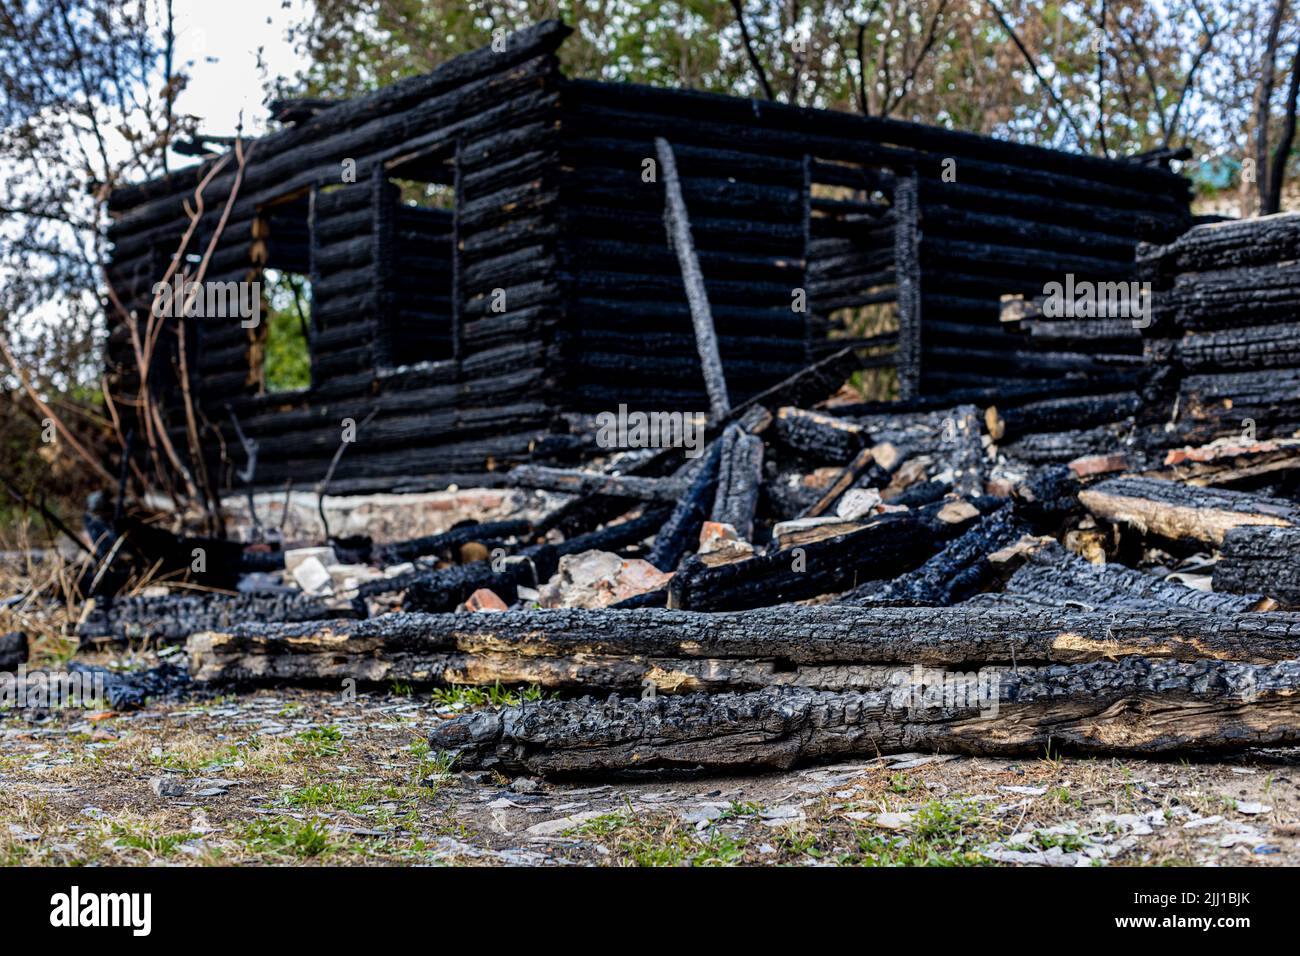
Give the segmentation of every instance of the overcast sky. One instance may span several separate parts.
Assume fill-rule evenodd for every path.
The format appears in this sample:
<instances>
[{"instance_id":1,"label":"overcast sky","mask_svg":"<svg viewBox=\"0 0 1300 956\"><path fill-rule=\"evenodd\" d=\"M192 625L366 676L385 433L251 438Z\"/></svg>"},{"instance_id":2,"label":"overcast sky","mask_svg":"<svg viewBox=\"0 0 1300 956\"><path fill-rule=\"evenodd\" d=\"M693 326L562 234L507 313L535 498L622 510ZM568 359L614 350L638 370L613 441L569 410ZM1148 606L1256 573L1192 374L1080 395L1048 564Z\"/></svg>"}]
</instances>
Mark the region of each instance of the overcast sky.
<instances>
[{"instance_id":1,"label":"overcast sky","mask_svg":"<svg viewBox=\"0 0 1300 956\"><path fill-rule=\"evenodd\" d=\"M181 65L191 60L189 85L177 102L178 110L200 117L200 129L207 134L233 135L242 110L246 135L264 131L267 114L264 105L263 75L258 70L259 47L269 75L293 76L305 63L295 54L286 38L287 26L304 18L306 6L305 0L232 0L174 0L177 38L176 62Z\"/></svg>"}]
</instances>

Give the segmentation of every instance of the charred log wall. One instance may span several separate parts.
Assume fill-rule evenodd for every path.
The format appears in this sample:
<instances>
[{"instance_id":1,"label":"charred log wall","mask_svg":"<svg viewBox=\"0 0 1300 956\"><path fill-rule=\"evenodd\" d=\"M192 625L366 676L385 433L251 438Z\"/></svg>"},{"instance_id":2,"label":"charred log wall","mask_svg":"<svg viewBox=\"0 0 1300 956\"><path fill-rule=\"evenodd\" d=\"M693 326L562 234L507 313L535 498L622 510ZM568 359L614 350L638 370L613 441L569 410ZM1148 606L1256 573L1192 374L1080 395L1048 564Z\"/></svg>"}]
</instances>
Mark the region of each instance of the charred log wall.
<instances>
[{"instance_id":1,"label":"charred log wall","mask_svg":"<svg viewBox=\"0 0 1300 956\"><path fill-rule=\"evenodd\" d=\"M1137 260L1144 279L1152 283L1154 294L1153 322L1147 332L1147 358L1158 374L1150 389L1151 424L1157 428L1171 422L1178 440L1192 445L1230 436L1243 439L1288 437L1300 430L1300 284L1296 262L1300 257L1300 215L1294 213L1198 226L1165 246L1143 245Z\"/></svg>"},{"instance_id":2,"label":"charred log wall","mask_svg":"<svg viewBox=\"0 0 1300 956\"><path fill-rule=\"evenodd\" d=\"M204 441L216 465L220 447L239 448L229 413L260 446L254 486L319 481L339 446L345 419L356 421L356 449L343 456L335 473L336 487L359 489L489 470L525 457L552 417L543 393L554 363L546 330L556 313L554 148L559 73L554 51L569 29L551 20L510 36L505 53L487 49L456 58L428 74L330 108L249 144L249 160L205 278L210 281L257 279L261 264L310 273L313 290L311 331L312 385L306 391L268 394L260 388L261 329L244 328L237 318L187 320L191 384L206 419ZM111 200L112 281L125 306L143 315L187 224L183 205L215 160L145 184L116 190ZM434 162L450 169L457 199L452 217L402 204L392 179L434 179L422 169ZM130 396L137 384L130 332L113 314L108 355L115 391ZM235 182L236 164L230 159L208 184L195 240L213 235ZM152 377L170 398L176 439L183 435L176 409L174 327L169 327ZM289 205L303 214L285 227Z\"/></svg>"},{"instance_id":3,"label":"charred log wall","mask_svg":"<svg viewBox=\"0 0 1300 956\"><path fill-rule=\"evenodd\" d=\"M988 374L1053 384L1109 366L1076 338L1038 350L999 328L998 301L1003 292L1036 292L1066 271L1097 278L1126 278L1138 240L1168 241L1187 225L1186 182L1164 169L1048 150L914 124L687 91L563 79L554 52L569 29L550 20L511 36L506 51L480 50L364 97L327 108L248 145L249 160L205 278L210 281L254 280L263 266L310 274L312 383L305 391L265 394L260 373L266 331L229 319L186 319L190 385L201 406L202 445L216 462L224 447L243 466L230 415L260 447L253 486L318 481L328 468L347 419L357 422L356 444L335 471L335 490L404 487L487 471L525 459L560 411L707 406L678 260L665 240L662 177L643 175L660 135L673 144L732 401L741 401L825 354L833 315L868 309L871 321L842 326L843 339L859 346L862 366L894 366L901 397L985 383ZM217 159L149 183L117 189L111 199L112 283L125 305L143 315L185 227L184 205ZM209 184L190 252L202 251L221 218L239 171L228 159ZM110 320L109 361L119 396L135 390L134 348L124 323ZM455 192L450 212L406 206L396 182L439 183ZM171 327L149 377L174 400L179 366ZM182 418L172 407L173 438L183 450Z\"/></svg>"},{"instance_id":4,"label":"charred log wall","mask_svg":"<svg viewBox=\"0 0 1300 956\"><path fill-rule=\"evenodd\" d=\"M792 310L792 292L804 286L804 162L799 146L788 138L782 150L763 139L735 135L735 129L691 108L702 101L691 95L639 86L566 80L562 88L561 202L565 212L560 271L567 318L557 337L564 358L566 399L582 410L604 410L624 402L642 408L708 409L687 299L677 258L666 240L664 176L654 166L654 138L663 136L672 146L711 310L731 401L742 401L806 365L806 315ZM703 105L726 112L749 111L747 101L712 97ZM749 113L750 132L765 132Z\"/></svg>"},{"instance_id":5,"label":"charred log wall","mask_svg":"<svg viewBox=\"0 0 1300 956\"><path fill-rule=\"evenodd\" d=\"M565 233L562 249L567 318L564 334L578 401L609 408L608 384L617 384L619 395L700 404L703 395L681 280L662 233L662 186L643 180L643 161L653 156L652 137L664 135L676 148L728 378L743 395L789 372L785 365L817 353L833 312L886 305L882 323L869 327L863 364L898 367L900 396L986 384L988 375L1046 382L1106 373L1112 387L1118 370L1135 383L1141 367L1141 335L1129 328L1121 345L1098 341L1091 329L1059 330L1049 341L1008 334L998 322L1002 294L1041 295L1044 285L1073 273L1078 280L1111 281L1134 279L1134 250L1140 241L1170 241L1190 225L1187 181L1162 167L1075 155L913 124L694 92L570 80L562 85ZM790 308L793 288L806 288L810 309L801 315Z\"/></svg>"}]
</instances>

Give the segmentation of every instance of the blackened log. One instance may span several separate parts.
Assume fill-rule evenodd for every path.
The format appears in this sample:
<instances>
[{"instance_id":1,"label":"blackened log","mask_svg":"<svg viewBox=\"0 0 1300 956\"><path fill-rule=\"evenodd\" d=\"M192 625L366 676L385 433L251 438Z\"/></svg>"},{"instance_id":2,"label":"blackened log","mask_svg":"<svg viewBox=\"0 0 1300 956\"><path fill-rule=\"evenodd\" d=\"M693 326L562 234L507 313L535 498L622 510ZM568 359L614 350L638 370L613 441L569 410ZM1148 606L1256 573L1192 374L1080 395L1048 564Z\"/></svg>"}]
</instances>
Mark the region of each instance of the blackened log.
<instances>
[{"instance_id":1,"label":"blackened log","mask_svg":"<svg viewBox=\"0 0 1300 956\"><path fill-rule=\"evenodd\" d=\"M997 441L1009 441L1030 433L1087 429L1096 426L1120 421L1136 414L1139 401L1136 395L1130 392L1101 395L1050 399L1000 411L996 406L989 406L985 413L985 421L990 435Z\"/></svg>"},{"instance_id":2,"label":"blackened log","mask_svg":"<svg viewBox=\"0 0 1300 956\"><path fill-rule=\"evenodd\" d=\"M1165 415L1174 418L1177 440L1190 443L1205 443L1221 437L1242 437L1249 423L1253 423L1255 435L1260 438L1287 437L1300 430L1300 369L1269 369L1269 370L1189 375L1181 382L1175 404Z\"/></svg>"},{"instance_id":3,"label":"blackened log","mask_svg":"<svg viewBox=\"0 0 1300 956\"><path fill-rule=\"evenodd\" d=\"M368 657L349 646L332 652L309 649L299 653L272 655L243 654L231 647L225 635L203 634L190 638L190 664L198 682L223 684L286 683L315 686L351 679L368 684L398 682L413 685L497 686L534 685L548 691L641 693L652 685L658 693L718 692L756 689L776 685L851 687L885 686L897 666L846 665L785 670L772 661L754 660L665 659L636 656L606 657L585 654L572 657L526 656L497 653L438 652L414 657L402 652L390 657L386 650Z\"/></svg>"},{"instance_id":4,"label":"blackened log","mask_svg":"<svg viewBox=\"0 0 1300 956\"><path fill-rule=\"evenodd\" d=\"M1030 531L1029 525L1016 515L1014 503L1009 502L995 512L980 519L970 528L919 567L898 577L878 588L867 586L850 591L840 597L839 603L867 606L882 604L927 605L951 605L963 600L984 587L993 579L995 570L989 559L992 554L1010 546Z\"/></svg>"},{"instance_id":5,"label":"blackened log","mask_svg":"<svg viewBox=\"0 0 1300 956\"><path fill-rule=\"evenodd\" d=\"M1228 530L1245 525L1292 527L1300 525L1300 506L1290 501L1228 490L1187 486L1176 482L1147 478L1124 477L1106 480L1081 491L1078 498L1097 518L1122 524L1172 540L1190 540L1218 546Z\"/></svg>"},{"instance_id":6,"label":"blackened log","mask_svg":"<svg viewBox=\"0 0 1300 956\"><path fill-rule=\"evenodd\" d=\"M690 485L656 535L653 546L647 558L650 564L665 572L673 571L689 547L698 540L700 528L709 515L716 491L723 442L716 439L709 447Z\"/></svg>"},{"instance_id":7,"label":"blackened log","mask_svg":"<svg viewBox=\"0 0 1300 956\"><path fill-rule=\"evenodd\" d=\"M1164 246L1143 244L1138 247L1137 257L1146 277L1156 280L1162 276L1185 272L1197 272L1234 268L1300 259L1300 216L1293 213L1196 226Z\"/></svg>"},{"instance_id":8,"label":"blackened log","mask_svg":"<svg viewBox=\"0 0 1300 956\"><path fill-rule=\"evenodd\" d=\"M939 517L942 506L932 505L917 511L876 516L862 531L760 555L744 561L711 567L695 560L680 569L669 584L670 606L690 610L717 611L764 607L845 591L865 581L890 578L920 565L971 523L969 518L948 522Z\"/></svg>"},{"instance_id":9,"label":"blackened log","mask_svg":"<svg viewBox=\"0 0 1300 956\"><path fill-rule=\"evenodd\" d=\"M951 678L922 672L912 683L880 691L838 693L797 689L766 690L740 695L697 695L547 701L458 717L433 729L431 748L456 754L459 767L551 776L706 769L785 768L812 761L875 757L884 753L916 751L1006 756L1055 752L1140 755L1282 746L1300 742L1300 662L1286 662L1267 666L1209 661L1188 663L1134 659Z\"/></svg>"},{"instance_id":10,"label":"blackened log","mask_svg":"<svg viewBox=\"0 0 1300 956\"><path fill-rule=\"evenodd\" d=\"M761 484L764 447L762 439L745 431L741 426L733 424L726 429L722 436L717 486L711 516L712 521L731 525L741 540L752 541L755 516Z\"/></svg>"},{"instance_id":11,"label":"blackened log","mask_svg":"<svg viewBox=\"0 0 1300 956\"><path fill-rule=\"evenodd\" d=\"M1114 391L1127 386L1130 377L1126 372L1113 372L1095 377L1066 379L1057 378L984 384L956 390L918 396L908 401L868 402L837 406L829 411L836 416L858 421L870 428L873 420L884 423L899 415L916 415L966 404L974 404L983 407L992 404L1001 409L1009 408L1047 399Z\"/></svg>"},{"instance_id":12,"label":"blackened log","mask_svg":"<svg viewBox=\"0 0 1300 956\"><path fill-rule=\"evenodd\" d=\"M98 598L89 601L76 629L83 646L104 641L153 640L177 643L195 632L226 629L243 622L298 622L363 617L365 612L355 604L330 603L295 592L226 595L206 593L172 595L156 597Z\"/></svg>"},{"instance_id":13,"label":"blackened log","mask_svg":"<svg viewBox=\"0 0 1300 956\"><path fill-rule=\"evenodd\" d=\"M703 376L709 397L712 419L719 421L727 416L731 406L719 353L708 296L692 236L689 218L672 148L666 140L660 137L655 140L656 153L664 176L665 204L665 219L670 241L677 255L691 313Z\"/></svg>"},{"instance_id":14,"label":"blackened log","mask_svg":"<svg viewBox=\"0 0 1300 956\"><path fill-rule=\"evenodd\" d=\"M1266 265L1179 275L1171 288L1162 292L1157 301L1157 314L1152 318L1155 328L1167 328L1172 324L1185 331L1268 324L1294 321L1297 304L1300 300L1300 282L1294 262L1274 262Z\"/></svg>"},{"instance_id":15,"label":"blackened log","mask_svg":"<svg viewBox=\"0 0 1300 956\"><path fill-rule=\"evenodd\" d=\"M1128 424L1102 426L1086 429L1030 433L1000 445L1000 450L1009 459L1035 465L1066 463L1082 457L1120 453L1124 447L1120 432L1129 428Z\"/></svg>"},{"instance_id":16,"label":"blackened log","mask_svg":"<svg viewBox=\"0 0 1300 956\"><path fill-rule=\"evenodd\" d=\"M1061 525L1077 516L1082 510L1078 496L1081 486L1079 479L1069 468L1059 464L1040 468L1014 487L1012 492L1017 508L1017 513L1030 522L1039 533L1055 533Z\"/></svg>"},{"instance_id":17,"label":"blackened log","mask_svg":"<svg viewBox=\"0 0 1300 956\"><path fill-rule=\"evenodd\" d=\"M1249 371L1267 368L1294 368L1300 366L1300 324L1294 323L1279 324L1188 333L1174 344L1174 355L1184 368L1193 372L1234 371Z\"/></svg>"},{"instance_id":18,"label":"blackened log","mask_svg":"<svg viewBox=\"0 0 1300 956\"><path fill-rule=\"evenodd\" d=\"M1300 532L1292 528L1255 527L1232 528L1224 537L1220 555L1213 572L1213 586L1218 590L1240 593L1262 593L1288 606L1300 606Z\"/></svg>"},{"instance_id":19,"label":"blackened log","mask_svg":"<svg viewBox=\"0 0 1300 956\"><path fill-rule=\"evenodd\" d=\"M791 407L778 408L775 418L775 435L782 444L819 461L837 464L847 462L867 443L869 436L863 427L850 421L827 414Z\"/></svg>"},{"instance_id":20,"label":"blackened log","mask_svg":"<svg viewBox=\"0 0 1300 956\"><path fill-rule=\"evenodd\" d=\"M1079 607L1089 610L1155 611L1169 609L1216 615L1233 614L1270 609L1271 602L1256 588L1256 593L1241 595L1203 591L1116 564L1095 565L1072 553L1054 542L1030 553L1025 564L1009 578L1005 591L1024 600L1052 607ZM1237 529L1249 531L1274 529Z\"/></svg>"},{"instance_id":21,"label":"blackened log","mask_svg":"<svg viewBox=\"0 0 1300 956\"><path fill-rule=\"evenodd\" d=\"M567 84L575 111L580 109L592 127L635 129L639 119L647 131L672 127L682 142L715 142L733 149L748 146L765 155L811 153L822 159L908 168L914 165L937 179L942 171L937 157L958 156L964 171L962 182L1017 188L1050 196L1077 196L1130 209L1135 217L1139 210L1185 212L1186 185L1167 171L1139 170L1131 166L1082 157L927 126L846 114L802 109L777 102L761 102L761 123L754 123L756 102L694 91L666 90L647 86L575 80Z\"/></svg>"},{"instance_id":22,"label":"blackened log","mask_svg":"<svg viewBox=\"0 0 1300 956\"><path fill-rule=\"evenodd\" d=\"M658 609L512 611L490 614L389 614L367 620L287 624L248 623L192 636L187 644L194 675L201 680L313 680L342 678L439 683L449 662L464 668L472 658L491 657L490 684L509 666L526 667L528 660L567 661L756 661L781 663L787 671L828 675L835 666L908 665L972 668L985 665L1075 664L1126 657L1271 663L1300 657L1300 618L1288 613L1215 615L1161 607L1155 610L1129 609L1122 615L1029 604L978 608L969 604L949 608L903 607L794 606L715 614ZM669 692L675 687L667 680L659 686Z\"/></svg>"},{"instance_id":23,"label":"blackened log","mask_svg":"<svg viewBox=\"0 0 1300 956\"><path fill-rule=\"evenodd\" d=\"M646 501L676 502L688 488L685 482L670 478L651 478L632 475L610 474L523 464L511 470L508 482L514 487L540 489L583 495L596 494Z\"/></svg>"},{"instance_id":24,"label":"blackened log","mask_svg":"<svg viewBox=\"0 0 1300 956\"><path fill-rule=\"evenodd\" d=\"M952 492L952 487L950 482L935 480L916 482L902 491L891 499L891 504L906 506L910 508L918 508L939 501Z\"/></svg>"},{"instance_id":25,"label":"blackened log","mask_svg":"<svg viewBox=\"0 0 1300 956\"><path fill-rule=\"evenodd\" d=\"M442 533L374 546L371 559L381 567L411 561L422 556L450 554L464 544L471 542L495 541L527 535L532 529L531 521L522 519L507 519L502 521L475 523L458 526Z\"/></svg>"}]
</instances>

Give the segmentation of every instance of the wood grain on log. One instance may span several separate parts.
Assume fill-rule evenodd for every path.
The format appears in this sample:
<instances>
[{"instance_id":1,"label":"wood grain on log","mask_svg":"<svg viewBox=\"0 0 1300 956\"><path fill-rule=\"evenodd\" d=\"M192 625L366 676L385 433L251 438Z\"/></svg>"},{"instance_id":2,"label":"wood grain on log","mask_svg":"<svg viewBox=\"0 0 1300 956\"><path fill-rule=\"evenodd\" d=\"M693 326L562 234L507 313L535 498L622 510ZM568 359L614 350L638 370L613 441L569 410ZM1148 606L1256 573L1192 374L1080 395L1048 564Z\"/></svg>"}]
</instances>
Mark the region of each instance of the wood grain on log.
<instances>
[{"instance_id":1,"label":"wood grain on log","mask_svg":"<svg viewBox=\"0 0 1300 956\"><path fill-rule=\"evenodd\" d=\"M1260 588L1249 594L1226 594L1203 591L1116 564L1094 565L1053 542L1030 553L1025 564L1009 578L1005 591L1022 599L1053 607L1079 607L1091 610L1157 610L1164 608L1213 614L1232 614L1273 609L1273 605Z\"/></svg>"},{"instance_id":2,"label":"wood grain on log","mask_svg":"<svg viewBox=\"0 0 1300 956\"><path fill-rule=\"evenodd\" d=\"M726 428L722 435L718 478L711 516L712 521L729 525L734 529L740 539L747 542L753 540L754 522L761 487L764 446L761 437L749 433L737 423Z\"/></svg>"},{"instance_id":3,"label":"wood grain on log","mask_svg":"<svg viewBox=\"0 0 1300 956\"><path fill-rule=\"evenodd\" d=\"M1174 540L1189 539L1219 546L1227 530L1245 525L1288 527L1300 525L1300 506L1285 500L1220 489L1198 488L1158 479L1125 477L1105 480L1080 492L1079 499L1095 516Z\"/></svg>"},{"instance_id":4,"label":"wood grain on log","mask_svg":"<svg viewBox=\"0 0 1300 956\"><path fill-rule=\"evenodd\" d=\"M1290 528L1254 527L1233 528L1225 535L1220 556L1213 573L1213 584L1216 590L1262 593L1287 605L1300 607L1300 530Z\"/></svg>"},{"instance_id":5,"label":"wood grain on log","mask_svg":"<svg viewBox=\"0 0 1300 956\"><path fill-rule=\"evenodd\" d=\"M513 487L541 489L576 494L598 494L647 501L676 502L687 488L686 482L670 478L651 478L632 475L611 474L533 465L521 465L511 470L508 480Z\"/></svg>"},{"instance_id":6,"label":"wood grain on log","mask_svg":"<svg viewBox=\"0 0 1300 956\"><path fill-rule=\"evenodd\" d=\"M439 683L447 666L467 667L463 656L493 655L495 680L509 667L524 668L529 658L557 661L609 660L676 661L686 660L776 662L785 670L839 665L898 664L959 667L975 664L1078 663L1131 656L1189 661L1207 659L1268 663L1300 657L1300 617L1289 613L1213 615L1173 609L1088 612L1039 606L985 607L904 607L792 606L715 614L660 609L511 611L488 614L390 614L367 620L276 624L247 623L197 634L188 643L192 673L200 680L316 681L351 676L361 680L401 680L419 683Z\"/></svg>"},{"instance_id":7,"label":"wood grain on log","mask_svg":"<svg viewBox=\"0 0 1300 956\"><path fill-rule=\"evenodd\" d=\"M765 690L746 694L662 696L647 700L612 697L607 700L547 701L463 716L436 727L429 738L433 749L456 754L459 766L550 776L707 769L780 768L835 758L872 758L885 753L916 751L1005 756L1064 752L1142 755L1289 745L1300 741L1300 662L1257 665L1204 661L1186 663L1129 658L1122 661L1010 671L946 680L921 675L909 684L878 691L839 693L798 689Z\"/></svg>"}]
</instances>

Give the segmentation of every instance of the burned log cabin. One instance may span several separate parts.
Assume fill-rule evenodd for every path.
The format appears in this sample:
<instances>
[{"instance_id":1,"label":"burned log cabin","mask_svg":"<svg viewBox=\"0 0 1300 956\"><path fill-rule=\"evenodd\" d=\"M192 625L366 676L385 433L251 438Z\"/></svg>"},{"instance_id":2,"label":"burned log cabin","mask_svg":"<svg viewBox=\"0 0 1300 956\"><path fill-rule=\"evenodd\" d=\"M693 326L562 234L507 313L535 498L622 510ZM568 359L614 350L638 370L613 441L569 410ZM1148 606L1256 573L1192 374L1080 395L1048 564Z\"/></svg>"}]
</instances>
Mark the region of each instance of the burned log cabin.
<instances>
[{"instance_id":1,"label":"burned log cabin","mask_svg":"<svg viewBox=\"0 0 1300 956\"><path fill-rule=\"evenodd\" d=\"M565 445L566 417L617 409L707 411L709 404L680 261L665 230L666 185L655 142L664 140L675 163L729 399L738 402L843 345L857 346L860 367L881 369L891 394L904 398L1018 382L1052 391L1069 377L1100 393L1131 385L1141 364L1141 338L1065 332L1043 342L1001 329L998 300L1006 293L1037 294L1067 273L1099 280L1130 278L1138 242L1169 242L1189 226L1187 183L1157 160L1110 161L916 124L713 94L566 78L555 54L570 28L551 20L352 101L302 103L280 113L284 127L243 145L242 158L218 155L154 181L117 188L110 197L111 286L123 309L110 308L108 362L114 392L134 395L141 374L126 313L145 317L169 265L194 276L211 243L206 282L252 282L274 270L310 281L310 383L279 392L267 384L268 326L227 318L183 318L165 329L147 372L178 450L186 447L181 383L197 406L204 450L225 487L273 488L318 482L329 468L347 419L357 423L356 449L338 460L332 491L405 489L470 481ZM240 451L239 432L259 446L254 468ZM188 208L200 209L187 245Z\"/></svg>"}]
</instances>

